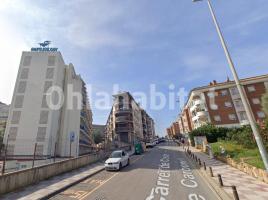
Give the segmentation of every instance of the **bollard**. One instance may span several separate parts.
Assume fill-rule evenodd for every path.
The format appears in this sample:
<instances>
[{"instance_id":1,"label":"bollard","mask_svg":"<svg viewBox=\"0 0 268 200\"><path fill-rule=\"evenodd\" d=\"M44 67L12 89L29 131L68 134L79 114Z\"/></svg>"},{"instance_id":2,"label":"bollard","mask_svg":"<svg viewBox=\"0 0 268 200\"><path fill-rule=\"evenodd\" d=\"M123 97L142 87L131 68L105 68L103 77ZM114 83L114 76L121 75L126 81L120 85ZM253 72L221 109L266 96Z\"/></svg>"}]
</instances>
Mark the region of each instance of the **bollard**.
<instances>
[{"instance_id":1,"label":"bollard","mask_svg":"<svg viewBox=\"0 0 268 200\"><path fill-rule=\"evenodd\" d=\"M206 163L204 161L203 164L204 170L206 170Z\"/></svg>"},{"instance_id":2,"label":"bollard","mask_svg":"<svg viewBox=\"0 0 268 200\"><path fill-rule=\"evenodd\" d=\"M197 163L198 161L198 159L196 155L195 159Z\"/></svg>"},{"instance_id":3,"label":"bollard","mask_svg":"<svg viewBox=\"0 0 268 200\"><path fill-rule=\"evenodd\" d=\"M218 174L218 179L220 187L223 187L223 182L222 178L220 174Z\"/></svg>"},{"instance_id":4,"label":"bollard","mask_svg":"<svg viewBox=\"0 0 268 200\"><path fill-rule=\"evenodd\" d=\"M235 200L239 200L239 196L237 191L236 186L231 186L232 188L233 193L234 197Z\"/></svg>"},{"instance_id":5,"label":"bollard","mask_svg":"<svg viewBox=\"0 0 268 200\"><path fill-rule=\"evenodd\" d=\"M211 177L215 176L213 174L213 172L212 167L209 167L209 169Z\"/></svg>"},{"instance_id":6,"label":"bollard","mask_svg":"<svg viewBox=\"0 0 268 200\"><path fill-rule=\"evenodd\" d=\"M202 160L198 159L198 162L201 167L201 161Z\"/></svg>"}]
</instances>

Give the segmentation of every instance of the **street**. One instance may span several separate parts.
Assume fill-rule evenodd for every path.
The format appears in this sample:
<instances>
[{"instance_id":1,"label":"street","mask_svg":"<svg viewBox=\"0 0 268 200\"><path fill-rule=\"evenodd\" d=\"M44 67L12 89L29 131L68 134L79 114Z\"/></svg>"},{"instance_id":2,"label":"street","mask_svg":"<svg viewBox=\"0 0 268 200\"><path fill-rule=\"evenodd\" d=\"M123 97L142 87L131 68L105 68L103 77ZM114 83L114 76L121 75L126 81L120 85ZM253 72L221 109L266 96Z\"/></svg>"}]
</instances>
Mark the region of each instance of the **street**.
<instances>
[{"instance_id":1,"label":"street","mask_svg":"<svg viewBox=\"0 0 268 200\"><path fill-rule=\"evenodd\" d=\"M214 191L213 192L207 184L188 160L183 151L183 149L172 142L167 142L158 145L144 154L132 157L130 166L124 168L119 172L111 172L103 171L74 186L51 198L52 199L62 199L66 200L71 199L106 200L150 200L159 199L163 200L167 199L172 200L178 199L201 200L214 200L219 199Z\"/></svg>"}]
</instances>

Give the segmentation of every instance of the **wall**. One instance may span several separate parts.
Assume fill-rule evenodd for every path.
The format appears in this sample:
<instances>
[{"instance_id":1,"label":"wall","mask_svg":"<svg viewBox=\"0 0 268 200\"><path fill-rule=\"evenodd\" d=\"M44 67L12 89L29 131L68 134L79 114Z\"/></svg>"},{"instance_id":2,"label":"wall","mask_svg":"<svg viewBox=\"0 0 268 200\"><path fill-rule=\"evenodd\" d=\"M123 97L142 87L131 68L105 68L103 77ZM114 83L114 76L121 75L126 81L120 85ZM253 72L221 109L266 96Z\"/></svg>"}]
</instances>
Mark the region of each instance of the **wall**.
<instances>
[{"instance_id":1,"label":"wall","mask_svg":"<svg viewBox=\"0 0 268 200\"><path fill-rule=\"evenodd\" d=\"M103 153L99 155L88 155L75 158L46 165L10 173L8 173L2 176L0 176L0 194L4 194L33 184L57 175L82 167L95 162L106 157Z\"/></svg>"}]
</instances>

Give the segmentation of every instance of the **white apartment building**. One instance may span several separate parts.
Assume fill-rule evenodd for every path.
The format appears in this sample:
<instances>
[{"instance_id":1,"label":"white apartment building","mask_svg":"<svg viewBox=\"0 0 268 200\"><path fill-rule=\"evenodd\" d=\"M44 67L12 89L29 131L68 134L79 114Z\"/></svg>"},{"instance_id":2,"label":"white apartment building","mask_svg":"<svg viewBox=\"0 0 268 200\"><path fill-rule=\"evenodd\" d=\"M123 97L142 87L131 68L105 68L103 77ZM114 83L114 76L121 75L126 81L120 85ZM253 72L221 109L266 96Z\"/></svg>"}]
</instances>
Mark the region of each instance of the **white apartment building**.
<instances>
[{"instance_id":1,"label":"white apartment building","mask_svg":"<svg viewBox=\"0 0 268 200\"><path fill-rule=\"evenodd\" d=\"M4 143L8 144L7 149L7 155L19 158L27 158L33 155L35 144L37 144L36 149L36 155L43 158L47 158L56 155L61 157L76 156L90 152L93 143L92 136L92 115L87 98L86 88L84 83L80 76L76 74L72 64L66 65L60 52L56 51L31 51L27 52L23 52L22 55L9 113L4 139Z\"/></svg>"}]
</instances>

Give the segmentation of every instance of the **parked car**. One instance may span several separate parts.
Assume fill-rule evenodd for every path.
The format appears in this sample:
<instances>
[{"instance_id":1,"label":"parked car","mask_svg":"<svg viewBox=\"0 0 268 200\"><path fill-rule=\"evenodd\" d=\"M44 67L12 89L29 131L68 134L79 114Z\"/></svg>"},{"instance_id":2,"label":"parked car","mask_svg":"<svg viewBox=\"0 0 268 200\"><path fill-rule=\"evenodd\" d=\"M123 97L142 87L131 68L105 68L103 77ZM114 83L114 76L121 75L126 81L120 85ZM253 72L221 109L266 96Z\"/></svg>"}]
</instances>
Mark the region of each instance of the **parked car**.
<instances>
[{"instance_id":1,"label":"parked car","mask_svg":"<svg viewBox=\"0 0 268 200\"><path fill-rule=\"evenodd\" d=\"M153 141L149 141L151 142L146 142L146 148L152 148L157 144Z\"/></svg>"},{"instance_id":2,"label":"parked car","mask_svg":"<svg viewBox=\"0 0 268 200\"><path fill-rule=\"evenodd\" d=\"M125 151L121 150L116 150L118 151L113 151L111 155L105 162L105 169L108 170L120 170L121 168L130 164L130 161L129 156Z\"/></svg>"}]
</instances>

